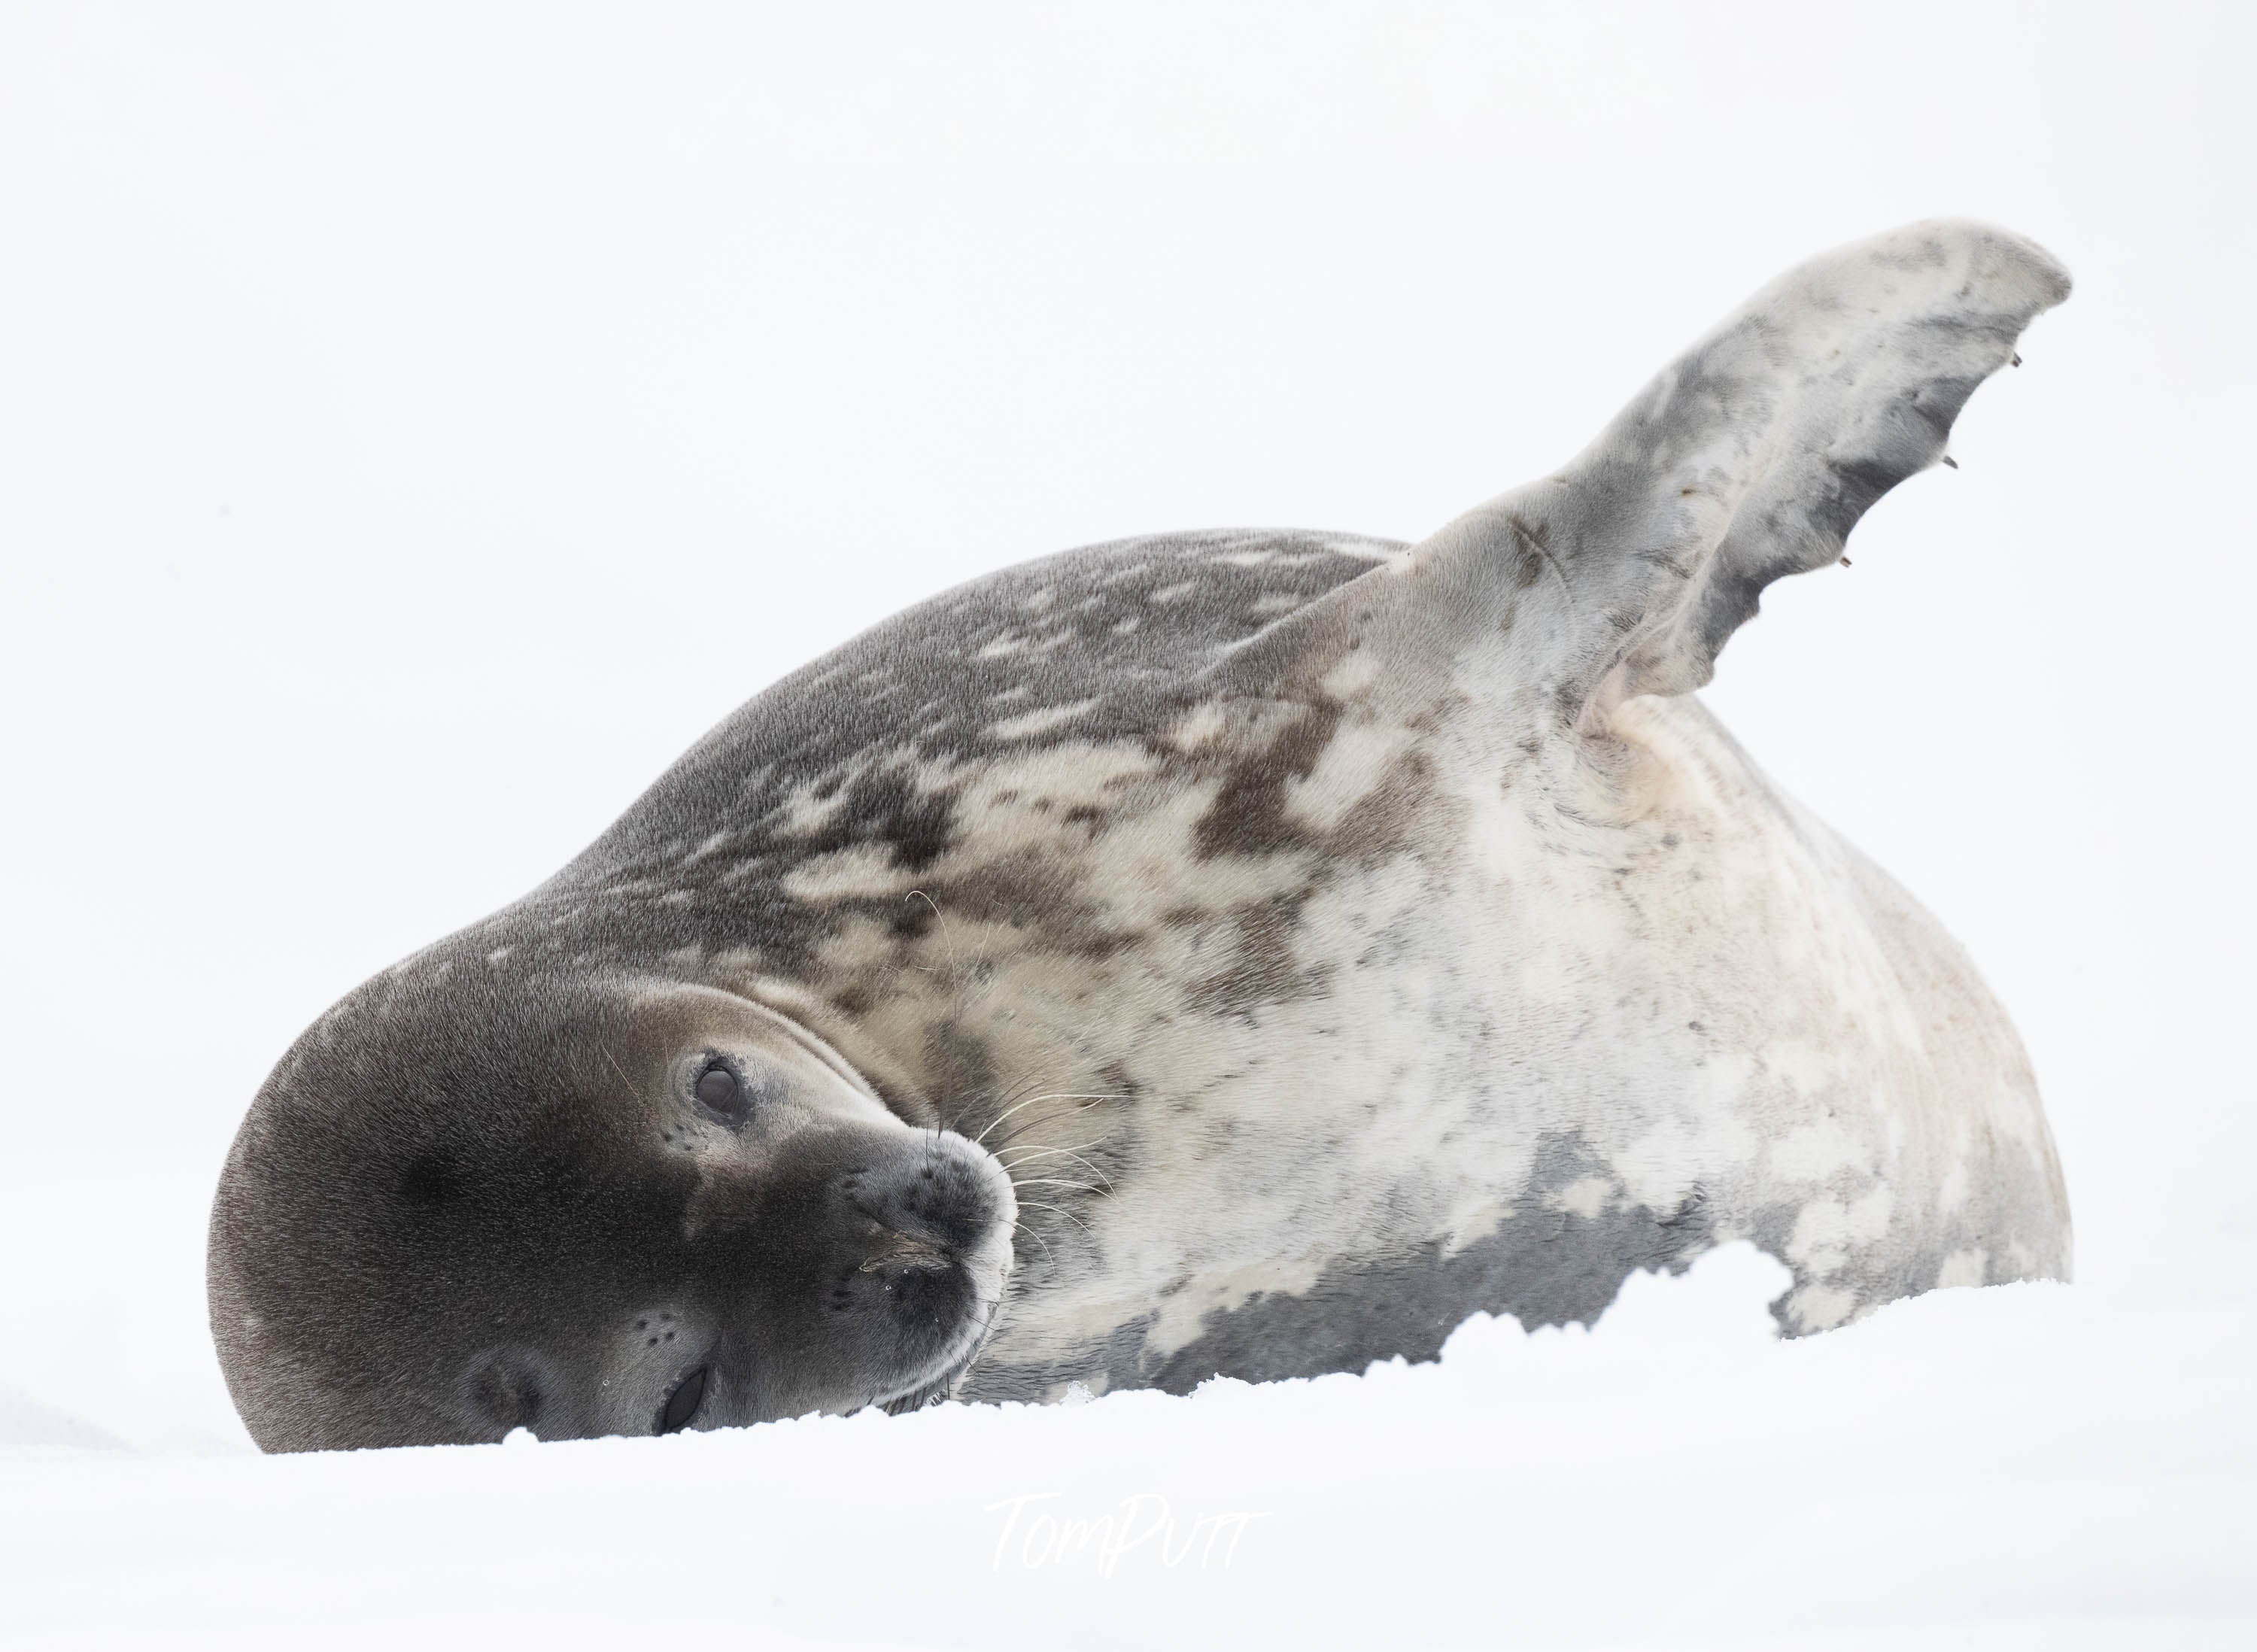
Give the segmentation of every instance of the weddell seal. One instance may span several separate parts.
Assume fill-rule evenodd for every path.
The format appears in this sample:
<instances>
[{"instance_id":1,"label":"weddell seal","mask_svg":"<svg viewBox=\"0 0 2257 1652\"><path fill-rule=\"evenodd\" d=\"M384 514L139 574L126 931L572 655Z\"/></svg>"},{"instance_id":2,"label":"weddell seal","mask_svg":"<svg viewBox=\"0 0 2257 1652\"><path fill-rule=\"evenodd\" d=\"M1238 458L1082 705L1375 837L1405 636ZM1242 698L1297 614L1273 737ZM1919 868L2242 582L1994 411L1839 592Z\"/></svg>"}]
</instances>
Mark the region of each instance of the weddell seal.
<instances>
[{"instance_id":1,"label":"weddell seal","mask_svg":"<svg viewBox=\"0 0 2257 1652\"><path fill-rule=\"evenodd\" d=\"M1897 885L1773 787L1691 695L1771 580L1836 563L1852 525L1888 488L1942 457L1954 416L2069 280L2042 250L1995 228L1949 222L1916 224L1818 258L1769 286L1664 371L1574 461L1409 546L1337 534L1257 530L1166 535L1078 550L994 574L914 607L760 694L701 741L575 862L528 895L360 985L305 1033L259 1091L226 1163L210 1225L210 1316L227 1381L253 1437L271 1451L668 1431L861 1408L1300 1376L1429 1356L1476 1310L1544 1324L1591 1319L1633 1269L1678 1269L1722 1241L1747 1238L1792 1269L1782 1327L1811 1333L1934 1286L2066 1275L2070 1228L2058 1163L2017 1035L1958 948Z\"/></svg>"}]
</instances>

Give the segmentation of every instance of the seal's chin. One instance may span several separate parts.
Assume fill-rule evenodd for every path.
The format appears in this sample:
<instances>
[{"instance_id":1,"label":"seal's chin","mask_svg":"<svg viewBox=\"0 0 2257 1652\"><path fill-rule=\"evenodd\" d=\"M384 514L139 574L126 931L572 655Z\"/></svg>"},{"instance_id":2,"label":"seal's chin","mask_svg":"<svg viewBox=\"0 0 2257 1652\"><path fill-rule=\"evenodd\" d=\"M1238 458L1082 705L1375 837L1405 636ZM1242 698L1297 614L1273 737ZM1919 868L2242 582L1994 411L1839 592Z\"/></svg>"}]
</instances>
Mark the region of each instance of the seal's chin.
<instances>
[{"instance_id":1,"label":"seal's chin","mask_svg":"<svg viewBox=\"0 0 2257 1652\"><path fill-rule=\"evenodd\" d=\"M970 1352L936 1376L892 1397L876 1398L871 1402L889 1415L899 1415L949 1400L987 1340L987 1333L981 1332Z\"/></svg>"}]
</instances>

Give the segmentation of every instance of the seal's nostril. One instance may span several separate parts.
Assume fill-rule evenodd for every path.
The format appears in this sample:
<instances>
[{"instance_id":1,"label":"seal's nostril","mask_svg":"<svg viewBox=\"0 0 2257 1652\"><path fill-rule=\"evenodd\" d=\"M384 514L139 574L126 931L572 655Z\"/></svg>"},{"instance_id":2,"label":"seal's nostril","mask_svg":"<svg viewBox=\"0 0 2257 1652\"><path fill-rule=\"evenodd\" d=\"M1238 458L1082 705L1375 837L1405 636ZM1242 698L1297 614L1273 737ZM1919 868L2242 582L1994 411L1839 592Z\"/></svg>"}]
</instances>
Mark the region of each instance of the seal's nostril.
<instances>
[{"instance_id":1,"label":"seal's nostril","mask_svg":"<svg viewBox=\"0 0 2257 1652\"><path fill-rule=\"evenodd\" d=\"M927 1272L945 1269L956 1260L952 1252L938 1243L895 1232L883 1248L861 1263L859 1271L866 1274L883 1270L902 1272Z\"/></svg>"}]
</instances>

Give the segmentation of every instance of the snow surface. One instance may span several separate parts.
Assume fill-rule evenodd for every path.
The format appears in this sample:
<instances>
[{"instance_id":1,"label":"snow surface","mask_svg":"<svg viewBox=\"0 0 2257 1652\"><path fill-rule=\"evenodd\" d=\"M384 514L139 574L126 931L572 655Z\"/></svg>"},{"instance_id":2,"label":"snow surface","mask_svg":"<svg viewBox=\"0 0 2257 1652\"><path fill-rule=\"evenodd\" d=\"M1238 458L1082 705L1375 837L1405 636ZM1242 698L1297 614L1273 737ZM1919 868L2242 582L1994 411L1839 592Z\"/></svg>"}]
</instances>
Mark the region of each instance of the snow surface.
<instances>
[{"instance_id":1,"label":"snow surface","mask_svg":"<svg viewBox=\"0 0 2257 1652\"><path fill-rule=\"evenodd\" d=\"M872 1413L684 1437L438 1449L287 1458L25 1449L10 1476L11 1616L46 1645L157 1622L180 1644L281 1645L348 1617L372 1645L488 1626L586 1644L702 1627L750 1644L1209 1647L1603 1643L2246 1647L2257 1614L2247 1541L2257 1514L2257 1345L2249 1315L2211 1310L2105 1314L2068 1286L1934 1292L1834 1335L1781 1345L1765 1306L1788 1284L1783 1267L1741 1244L1709 1254L1680 1280L1635 1275L1595 1328L1539 1331L1480 1316L1456 1332L1439 1361L1259 1387L1218 1379L1186 1399L1133 1392L1051 1408L948 1406L901 1419Z\"/></svg>"},{"instance_id":2,"label":"snow surface","mask_svg":"<svg viewBox=\"0 0 2257 1652\"><path fill-rule=\"evenodd\" d=\"M15 1645L613 1643L646 1629L766 1646L2239 1647L2257 1643L2257 1130L2246 620L2257 601L2244 477L2257 436L2246 10L1897 4L1886 9L1369 5L619 10L83 4L0 11L0 854L9 868L0 982L0 1639ZM1966 942L2030 1043L2077 1213L2078 1284L1936 1293L1806 1343L1769 1339L1774 1264L1726 1252L1676 1281L1638 1280L1592 1333L1469 1325L1439 1365L1193 1396L814 1421L683 1438L262 1459L232 1416L202 1324L202 1221L226 1142L265 1068L319 1009L371 971L539 882L746 692L921 595L1020 557L1151 528L1260 521L1412 536L1572 452L1654 368L1765 278L1820 247L1938 212L1992 217L2047 243L2079 281L1960 421L1957 470L1913 481L1860 525L1853 567L1774 587L1707 698L1780 781L1886 865Z\"/></svg>"}]
</instances>

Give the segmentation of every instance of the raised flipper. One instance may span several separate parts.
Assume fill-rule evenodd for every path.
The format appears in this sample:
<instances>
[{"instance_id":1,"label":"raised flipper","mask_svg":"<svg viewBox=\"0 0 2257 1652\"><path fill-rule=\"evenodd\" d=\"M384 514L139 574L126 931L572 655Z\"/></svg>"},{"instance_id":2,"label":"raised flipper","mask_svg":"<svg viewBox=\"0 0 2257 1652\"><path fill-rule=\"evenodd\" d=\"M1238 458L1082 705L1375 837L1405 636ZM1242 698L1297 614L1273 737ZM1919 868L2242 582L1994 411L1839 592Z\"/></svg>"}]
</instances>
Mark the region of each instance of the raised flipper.
<instances>
[{"instance_id":1,"label":"raised flipper","mask_svg":"<svg viewBox=\"0 0 2257 1652\"><path fill-rule=\"evenodd\" d=\"M1323 681L1353 648L1380 664L1474 663L1485 655L1514 685L1540 690L1563 720L1590 728L1628 695L1685 693L1709 681L1716 655L1773 579L1837 561L1850 528L1883 492L1943 456L1950 425L1979 382L2013 360L2017 336L2034 316L2068 296L2070 279L2055 260L2028 240L1981 223L1940 220L1907 226L1818 257L1772 284L1671 365L1565 469L1467 513L1394 562L1337 590L1249 649L1239 669Z\"/></svg>"}]
</instances>

